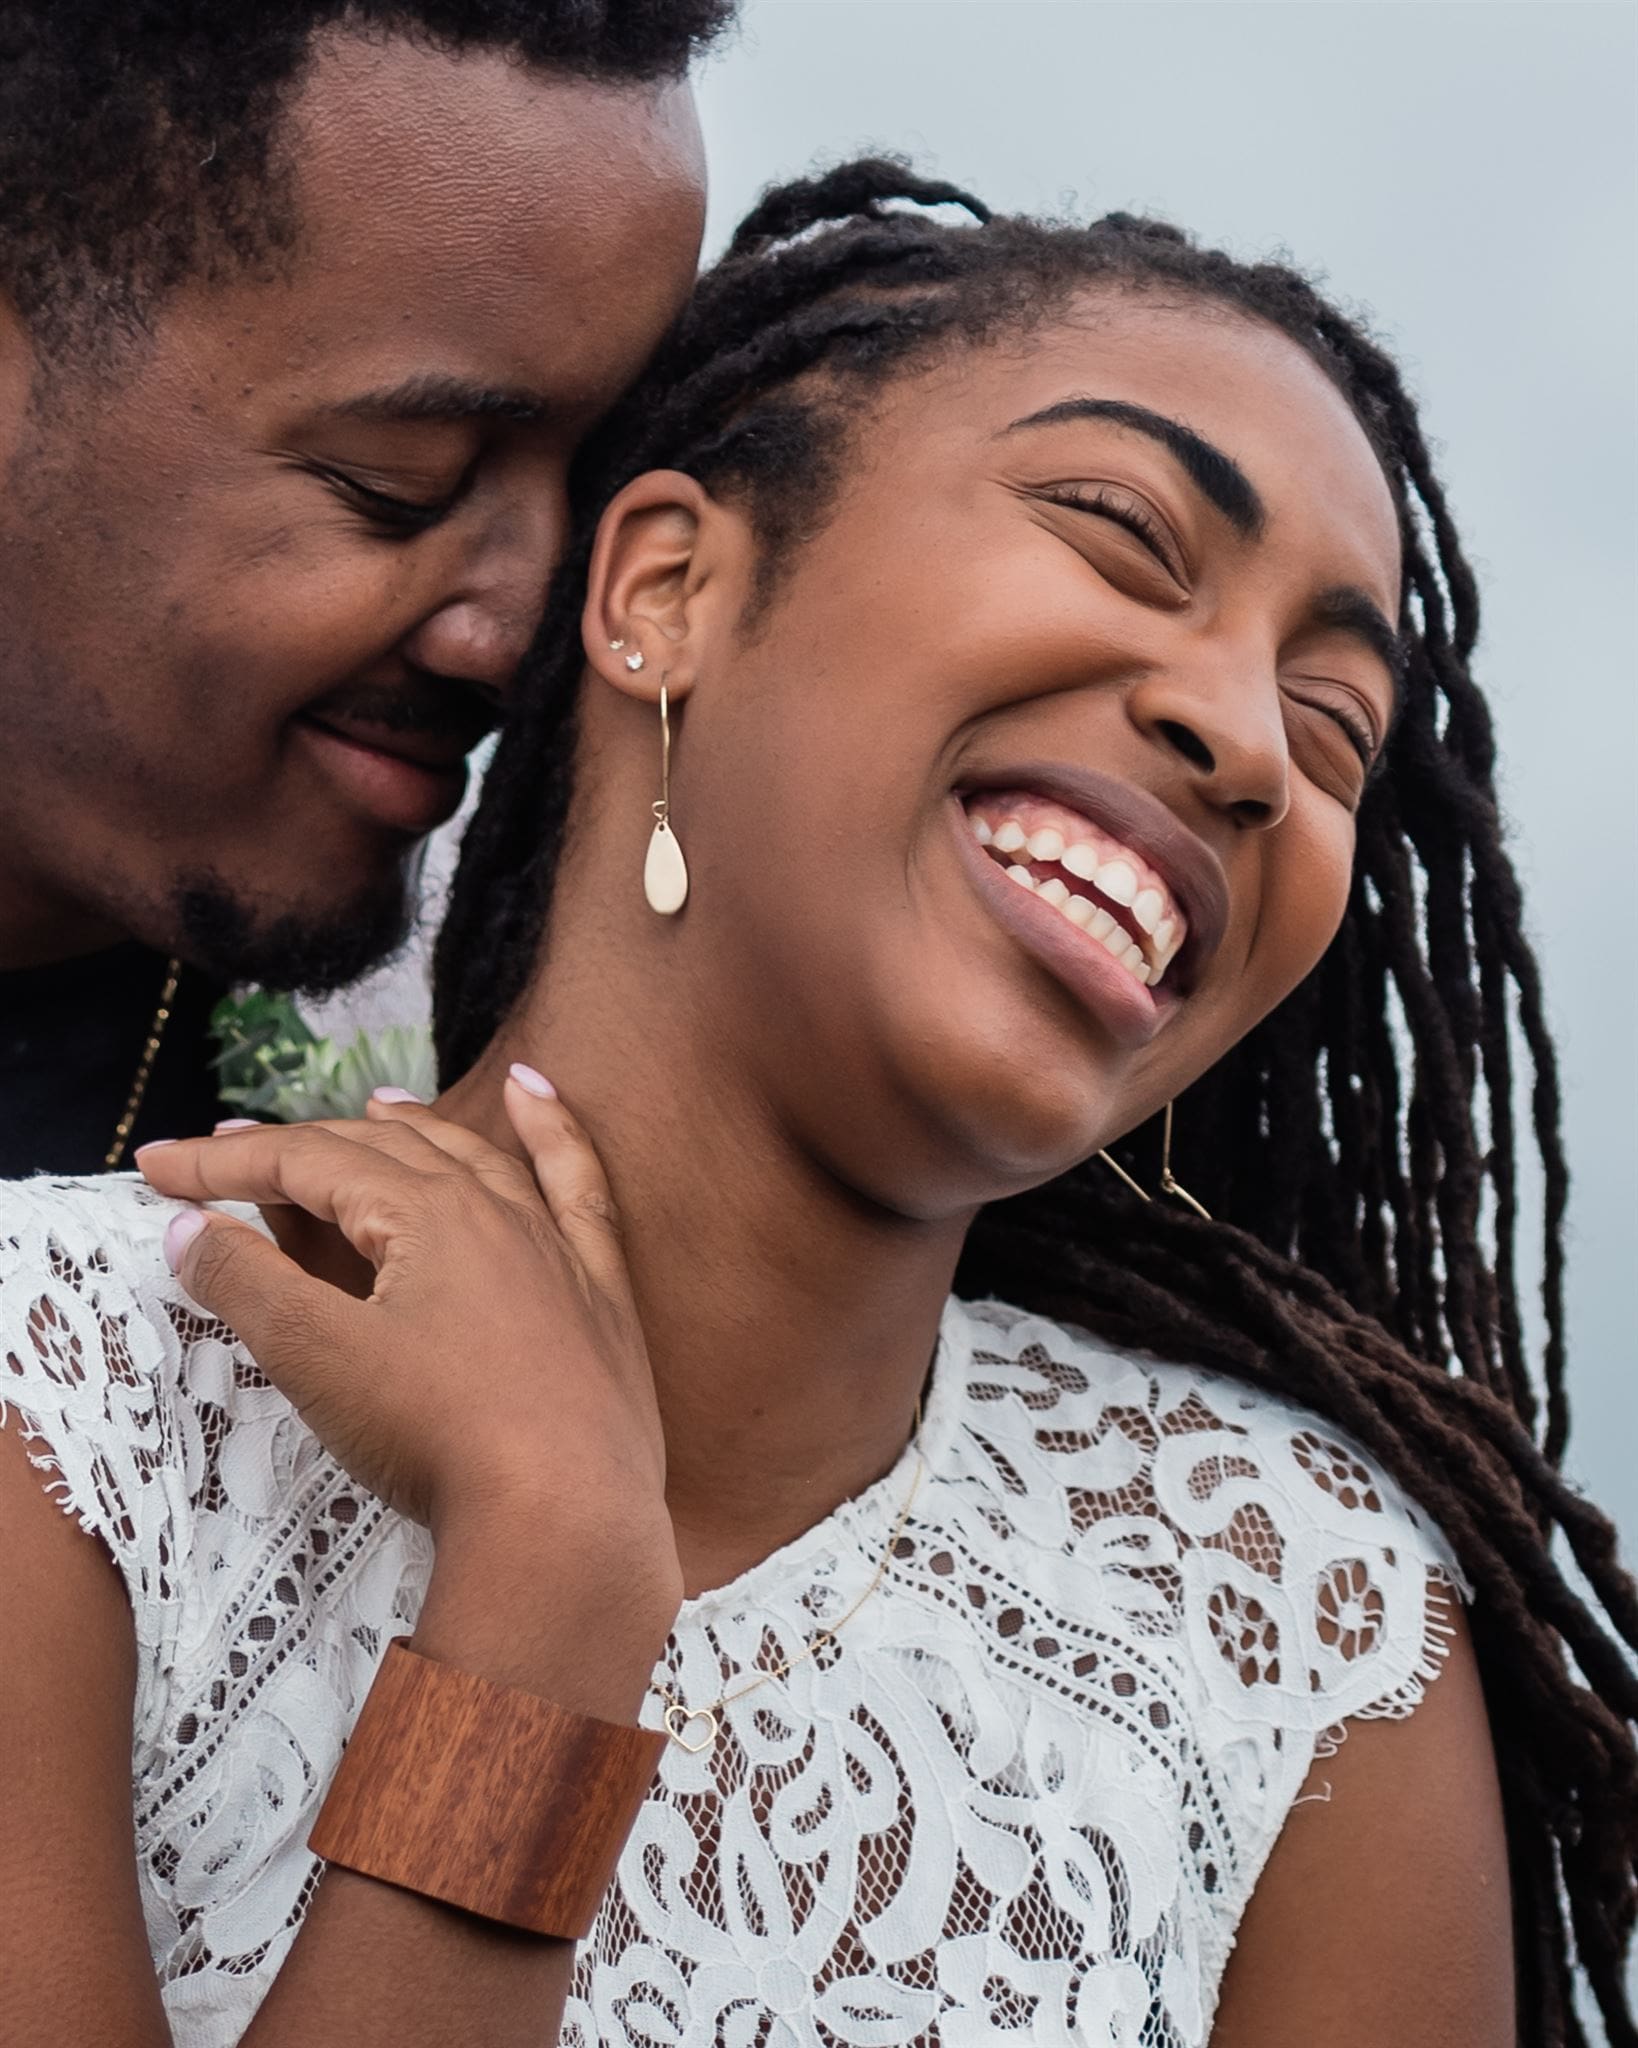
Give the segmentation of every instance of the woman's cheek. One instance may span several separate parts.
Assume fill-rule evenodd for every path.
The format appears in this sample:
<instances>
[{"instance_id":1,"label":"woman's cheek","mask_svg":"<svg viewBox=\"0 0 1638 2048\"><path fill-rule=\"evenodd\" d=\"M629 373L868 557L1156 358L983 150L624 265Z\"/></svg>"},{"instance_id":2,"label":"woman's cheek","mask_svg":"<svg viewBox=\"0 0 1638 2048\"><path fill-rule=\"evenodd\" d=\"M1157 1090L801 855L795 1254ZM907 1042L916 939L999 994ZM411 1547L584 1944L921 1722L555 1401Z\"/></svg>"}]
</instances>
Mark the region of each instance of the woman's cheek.
<instances>
[{"instance_id":1,"label":"woman's cheek","mask_svg":"<svg viewBox=\"0 0 1638 2048\"><path fill-rule=\"evenodd\" d=\"M1252 913L1252 931L1242 973L1240 1032L1245 1032L1275 1008L1313 971L1337 934L1345 914L1351 886L1355 834L1353 817L1335 800L1310 792L1306 801L1293 800L1293 809L1264 843L1260 896Z\"/></svg>"},{"instance_id":2,"label":"woman's cheek","mask_svg":"<svg viewBox=\"0 0 1638 2048\"><path fill-rule=\"evenodd\" d=\"M1353 816L1335 799L1313 795L1299 814L1296 806L1286 824L1298 826L1289 847L1280 849L1277 916L1269 920L1279 937L1281 950L1288 958L1284 994L1297 985L1318 963L1340 930L1349 899L1356 836Z\"/></svg>"}]
</instances>

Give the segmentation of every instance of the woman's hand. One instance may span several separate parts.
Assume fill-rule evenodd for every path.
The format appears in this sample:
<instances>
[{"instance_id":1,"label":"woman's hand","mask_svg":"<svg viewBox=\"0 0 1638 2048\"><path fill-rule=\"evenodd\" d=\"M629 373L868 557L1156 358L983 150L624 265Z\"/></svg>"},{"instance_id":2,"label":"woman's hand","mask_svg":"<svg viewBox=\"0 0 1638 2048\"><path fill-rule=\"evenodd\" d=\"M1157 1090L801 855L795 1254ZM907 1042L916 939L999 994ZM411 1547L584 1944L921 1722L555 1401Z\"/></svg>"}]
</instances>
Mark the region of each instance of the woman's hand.
<instances>
[{"instance_id":1,"label":"woman's hand","mask_svg":"<svg viewBox=\"0 0 1638 2048\"><path fill-rule=\"evenodd\" d=\"M365 1300L317 1278L248 1224L195 1209L174 1219L166 1253L191 1297L231 1326L316 1435L359 1484L433 1531L512 1526L537 1516L569 1554L598 1559L629 1594L631 1571L656 1572L661 1601L681 1585L664 1493L665 1443L607 1181L589 1141L559 1100L533 1092L533 1070L515 1068L505 1085L505 1108L535 1170L418 1104L371 1102L367 1121L246 1129L144 1149L137 1163L156 1190L195 1203L223 1200L294 1206L337 1228L375 1272Z\"/></svg>"}]
</instances>

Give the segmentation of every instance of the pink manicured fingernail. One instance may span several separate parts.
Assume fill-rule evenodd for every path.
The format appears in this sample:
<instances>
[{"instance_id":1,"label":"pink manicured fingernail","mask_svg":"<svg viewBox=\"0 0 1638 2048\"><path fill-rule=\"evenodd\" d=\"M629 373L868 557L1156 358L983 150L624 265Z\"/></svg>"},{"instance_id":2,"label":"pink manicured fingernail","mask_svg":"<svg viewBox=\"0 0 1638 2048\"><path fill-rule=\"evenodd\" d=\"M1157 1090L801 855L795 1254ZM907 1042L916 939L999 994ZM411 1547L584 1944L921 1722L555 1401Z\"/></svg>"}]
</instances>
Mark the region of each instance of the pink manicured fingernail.
<instances>
[{"instance_id":1,"label":"pink manicured fingernail","mask_svg":"<svg viewBox=\"0 0 1638 2048\"><path fill-rule=\"evenodd\" d=\"M248 1118L234 1118L220 1121L214 1125L213 1134L219 1134L239 1130L260 1128L259 1120Z\"/></svg>"},{"instance_id":2,"label":"pink manicured fingernail","mask_svg":"<svg viewBox=\"0 0 1638 2048\"><path fill-rule=\"evenodd\" d=\"M547 1100L556 1099L557 1091L553 1085L533 1067L521 1062L513 1062L509 1068L509 1074L525 1091L541 1099Z\"/></svg>"},{"instance_id":3,"label":"pink manicured fingernail","mask_svg":"<svg viewBox=\"0 0 1638 2048\"><path fill-rule=\"evenodd\" d=\"M133 1157L140 1158L146 1151L156 1149L173 1144L178 1141L168 1138L163 1138L156 1140L148 1141L134 1150Z\"/></svg>"},{"instance_id":4,"label":"pink manicured fingernail","mask_svg":"<svg viewBox=\"0 0 1638 2048\"><path fill-rule=\"evenodd\" d=\"M174 1215L165 1231L163 1245L165 1259L173 1273L178 1271L186 1248L206 1225L207 1218L203 1211L195 1208L187 1208Z\"/></svg>"},{"instance_id":5,"label":"pink manicured fingernail","mask_svg":"<svg viewBox=\"0 0 1638 2048\"><path fill-rule=\"evenodd\" d=\"M422 1099L411 1091L395 1085L384 1085L374 1089L372 1099L385 1103L422 1103Z\"/></svg>"}]
</instances>

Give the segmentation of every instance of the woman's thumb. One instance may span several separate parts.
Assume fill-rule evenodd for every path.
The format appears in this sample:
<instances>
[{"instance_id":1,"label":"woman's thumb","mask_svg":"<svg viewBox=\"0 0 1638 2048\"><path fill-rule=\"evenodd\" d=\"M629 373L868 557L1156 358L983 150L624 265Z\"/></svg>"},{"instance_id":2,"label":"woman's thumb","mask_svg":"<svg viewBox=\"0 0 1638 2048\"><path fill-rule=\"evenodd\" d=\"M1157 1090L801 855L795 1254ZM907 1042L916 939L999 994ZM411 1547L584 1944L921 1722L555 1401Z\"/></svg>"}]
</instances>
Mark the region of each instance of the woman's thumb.
<instances>
[{"instance_id":1,"label":"woman's thumb","mask_svg":"<svg viewBox=\"0 0 1638 2048\"><path fill-rule=\"evenodd\" d=\"M273 1382L300 1407L317 1389L309 1383L341 1342L342 1332L334 1327L343 1297L306 1273L267 1237L246 1223L191 1206L177 1209L166 1229L163 1247L167 1263L193 1301L232 1329Z\"/></svg>"}]
</instances>

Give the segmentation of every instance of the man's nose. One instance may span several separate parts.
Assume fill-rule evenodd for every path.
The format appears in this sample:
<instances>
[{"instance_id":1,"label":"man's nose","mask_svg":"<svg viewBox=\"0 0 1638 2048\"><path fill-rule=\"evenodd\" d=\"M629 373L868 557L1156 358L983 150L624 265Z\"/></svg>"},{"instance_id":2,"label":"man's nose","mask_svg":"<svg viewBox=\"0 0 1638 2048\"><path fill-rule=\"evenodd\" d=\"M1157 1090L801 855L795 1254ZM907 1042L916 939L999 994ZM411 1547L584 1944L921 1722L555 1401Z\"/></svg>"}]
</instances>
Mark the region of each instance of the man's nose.
<instances>
[{"instance_id":1,"label":"man's nose","mask_svg":"<svg viewBox=\"0 0 1638 2048\"><path fill-rule=\"evenodd\" d=\"M1150 741L1184 763L1201 795L1244 827L1267 830L1282 822L1290 803L1290 755L1278 684L1272 666L1244 658L1225 664L1220 652L1188 666L1154 671L1137 682L1128 698L1128 713Z\"/></svg>"},{"instance_id":2,"label":"man's nose","mask_svg":"<svg viewBox=\"0 0 1638 2048\"><path fill-rule=\"evenodd\" d=\"M515 599L502 603L494 597L465 597L445 604L427 618L406 640L403 651L419 670L501 694L508 691L540 620L544 603L544 579L532 605Z\"/></svg>"},{"instance_id":3,"label":"man's nose","mask_svg":"<svg viewBox=\"0 0 1638 2048\"><path fill-rule=\"evenodd\" d=\"M509 689L542 618L550 579L560 556L564 535L563 508L543 496L524 509L510 508L503 521L497 521L443 597L404 642L404 652L419 669L503 694Z\"/></svg>"}]
</instances>

